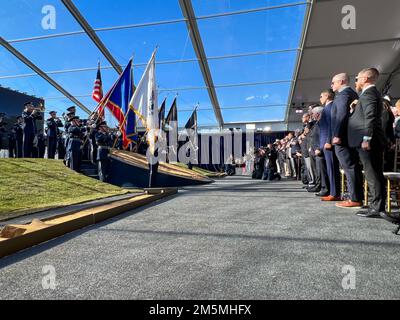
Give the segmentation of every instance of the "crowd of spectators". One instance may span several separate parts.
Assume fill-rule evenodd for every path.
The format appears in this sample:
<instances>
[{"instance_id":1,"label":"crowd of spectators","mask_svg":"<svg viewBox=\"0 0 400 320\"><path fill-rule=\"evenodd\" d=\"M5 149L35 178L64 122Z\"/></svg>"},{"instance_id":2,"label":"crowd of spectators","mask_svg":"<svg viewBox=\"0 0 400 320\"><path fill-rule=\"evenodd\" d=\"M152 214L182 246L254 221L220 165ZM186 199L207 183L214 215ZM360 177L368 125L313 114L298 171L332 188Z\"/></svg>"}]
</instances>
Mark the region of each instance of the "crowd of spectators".
<instances>
[{"instance_id":1,"label":"crowd of spectators","mask_svg":"<svg viewBox=\"0 0 400 320\"><path fill-rule=\"evenodd\" d=\"M394 172L396 138L400 138L400 99L392 108L390 96L383 97L376 87L380 72L373 67L361 70L356 78L354 90L351 85L349 76L345 73L335 75L332 80L330 89L323 90L319 98L320 103L309 107L308 111L302 115L303 128L290 133L284 138L255 152L253 178L273 180L282 176L291 179L301 180L304 189L326 201L335 202L336 206L342 208L364 208L356 214L368 218L385 217L386 191L384 172ZM368 182L369 199L368 208L363 207L363 178ZM346 178L347 192L342 194L340 186L340 172L341 168Z\"/></svg>"}]
</instances>

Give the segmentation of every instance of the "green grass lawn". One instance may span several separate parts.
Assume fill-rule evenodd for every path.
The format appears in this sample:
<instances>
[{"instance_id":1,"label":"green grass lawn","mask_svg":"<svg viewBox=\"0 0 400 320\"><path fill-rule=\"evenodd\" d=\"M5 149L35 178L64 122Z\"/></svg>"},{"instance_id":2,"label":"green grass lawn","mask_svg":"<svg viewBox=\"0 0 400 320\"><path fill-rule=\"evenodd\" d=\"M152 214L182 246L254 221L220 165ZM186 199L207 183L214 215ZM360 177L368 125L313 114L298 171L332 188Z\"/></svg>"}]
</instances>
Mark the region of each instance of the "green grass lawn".
<instances>
[{"instance_id":1,"label":"green grass lawn","mask_svg":"<svg viewBox=\"0 0 400 320\"><path fill-rule=\"evenodd\" d=\"M0 159L0 219L36 212L44 209L64 206L107 197L129 193L127 190L81 175L65 167L61 161L42 159Z\"/></svg>"}]
</instances>

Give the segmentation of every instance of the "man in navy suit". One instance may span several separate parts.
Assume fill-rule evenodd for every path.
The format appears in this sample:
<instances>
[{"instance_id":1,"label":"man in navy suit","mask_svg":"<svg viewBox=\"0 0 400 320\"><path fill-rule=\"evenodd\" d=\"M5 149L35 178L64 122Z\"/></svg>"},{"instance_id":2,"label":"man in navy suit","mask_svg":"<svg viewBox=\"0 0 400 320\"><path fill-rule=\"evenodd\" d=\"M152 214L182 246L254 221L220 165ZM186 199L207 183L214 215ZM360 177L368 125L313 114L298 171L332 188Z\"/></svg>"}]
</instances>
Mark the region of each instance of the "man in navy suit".
<instances>
[{"instance_id":1,"label":"man in navy suit","mask_svg":"<svg viewBox=\"0 0 400 320\"><path fill-rule=\"evenodd\" d=\"M321 149L324 153L326 163L328 179L329 179L329 187L330 195L321 198L322 201L340 201L340 187L339 164L336 156L333 150L332 141L331 118L331 112L335 95L334 91L330 89L322 92L320 96L320 100L321 104L324 108L319 122L320 132L320 143Z\"/></svg>"},{"instance_id":2,"label":"man in navy suit","mask_svg":"<svg viewBox=\"0 0 400 320\"><path fill-rule=\"evenodd\" d=\"M362 207L363 192L362 187L362 173L358 153L354 148L349 148L348 141L347 129L350 112L350 105L359 98L357 94L349 85L350 79L348 75L344 73L334 76L331 85L332 89L336 94L331 111L331 119L332 145L334 145L335 152L340 164L345 172L350 199L341 202L337 202L336 206L343 208L358 208Z\"/></svg>"},{"instance_id":3,"label":"man in navy suit","mask_svg":"<svg viewBox=\"0 0 400 320\"><path fill-rule=\"evenodd\" d=\"M311 153L315 158L317 170L317 175L315 191L317 191L316 196L325 197L329 195L329 182L327 172L326 165L323 148L323 144L321 144L321 132L320 123L323 111L323 107L318 106L312 109L312 117L316 122L313 127L311 135L312 143ZM311 192L312 188L307 191Z\"/></svg>"},{"instance_id":4,"label":"man in navy suit","mask_svg":"<svg viewBox=\"0 0 400 320\"><path fill-rule=\"evenodd\" d=\"M385 200L386 196L385 183L385 179L383 173L383 152L385 145L385 137L382 124L383 101L381 96L375 85L379 77L379 71L374 68L370 68L361 70L356 79L356 88L360 93L360 97L356 105L354 105L349 118L348 129L348 138L349 146L357 151L363 165L366 179L368 183L370 198L369 209L358 213L359 216L371 218L379 217L381 213L385 214Z\"/></svg>"}]
</instances>

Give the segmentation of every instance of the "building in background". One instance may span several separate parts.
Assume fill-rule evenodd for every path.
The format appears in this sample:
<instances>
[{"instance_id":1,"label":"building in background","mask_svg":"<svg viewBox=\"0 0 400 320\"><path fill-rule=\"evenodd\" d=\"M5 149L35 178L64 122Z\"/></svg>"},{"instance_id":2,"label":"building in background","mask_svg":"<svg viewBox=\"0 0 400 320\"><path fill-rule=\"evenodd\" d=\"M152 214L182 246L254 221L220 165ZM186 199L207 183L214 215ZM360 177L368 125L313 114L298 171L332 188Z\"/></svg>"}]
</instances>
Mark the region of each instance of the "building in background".
<instances>
[{"instance_id":1,"label":"building in background","mask_svg":"<svg viewBox=\"0 0 400 320\"><path fill-rule=\"evenodd\" d=\"M0 114L5 113L4 120L7 124L6 128L8 133L11 129L13 125L16 121L16 117L21 115L23 111L25 102L33 102L35 106L39 106L41 103L45 107L45 102L43 99L32 96L13 90L9 88L2 87L0 86ZM8 135L3 133L2 138L2 148L8 148ZM38 128L43 128L44 124L44 120L37 122ZM47 117L45 114L43 118Z\"/></svg>"}]
</instances>

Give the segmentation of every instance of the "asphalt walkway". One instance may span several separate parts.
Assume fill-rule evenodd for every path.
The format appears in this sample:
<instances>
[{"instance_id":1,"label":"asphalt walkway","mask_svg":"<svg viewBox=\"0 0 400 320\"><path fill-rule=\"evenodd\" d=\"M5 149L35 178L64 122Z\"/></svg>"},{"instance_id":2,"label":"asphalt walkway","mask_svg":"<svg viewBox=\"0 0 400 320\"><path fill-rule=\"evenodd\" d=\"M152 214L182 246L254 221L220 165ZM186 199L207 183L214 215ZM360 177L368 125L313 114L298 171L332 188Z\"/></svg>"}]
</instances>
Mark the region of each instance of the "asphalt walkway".
<instances>
[{"instance_id":1,"label":"asphalt walkway","mask_svg":"<svg viewBox=\"0 0 400 320\"><path fill-rule=\"evenodd\" d=\"M371 299L400 298L400 238L391 233L393 226L381 219L364 219L354 215L355 211L336 208L332 203L323 203L312 194L306 193L296 181L285 181L271 183L252 180L246 177L228 177L211 185L185 188L178 195L88 228L67 235L0 260L0 290L2 299L44 299L272 299ZM55 290L46 284L51 283L55 272Z\"/></svg>"}]
</instances>

